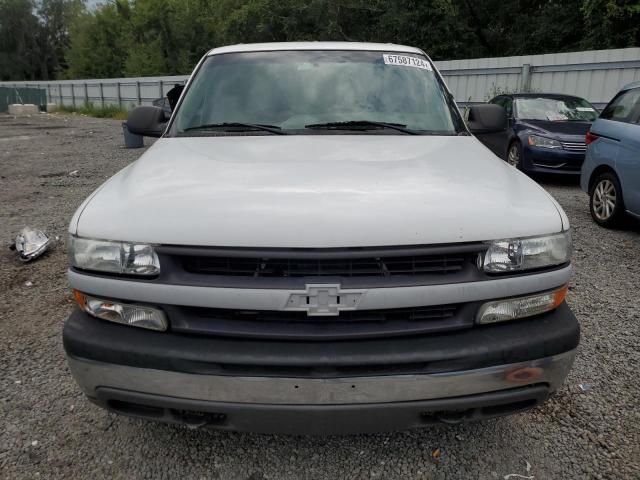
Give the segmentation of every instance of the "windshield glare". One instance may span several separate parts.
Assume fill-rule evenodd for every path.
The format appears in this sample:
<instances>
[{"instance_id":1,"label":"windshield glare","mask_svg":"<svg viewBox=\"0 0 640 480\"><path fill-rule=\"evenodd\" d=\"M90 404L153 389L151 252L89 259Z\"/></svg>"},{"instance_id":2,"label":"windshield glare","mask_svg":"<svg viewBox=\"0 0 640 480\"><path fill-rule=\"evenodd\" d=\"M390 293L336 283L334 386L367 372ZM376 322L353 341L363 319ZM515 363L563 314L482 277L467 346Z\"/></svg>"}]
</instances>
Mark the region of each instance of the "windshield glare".
<instances>
[{"instance_id":1,"label":"windshield glare","mask_svg":"<svg viewBox=\"0 0 640 480\"><path fill-rule=\"evenodd\" d=\"M563 98L519 98L515 99L518 118L534 120L559 121L585 121L590 122L595 121L597 117L597 113L594 107L584 99L571 97Z\"/></svg>"},{"instance_id":2,"label":"windshield glare","mask_svg":"<svg viewBox=\"0 0 640 480\"><path fill-rule=\"evenodd\" d=\"M226 123L264 124L302 133L317 133L317 130L304 129L307 125L333 122L372 121L404 125L409 129L440 134L456 134L456 113L449 106L444 88L426 58L416 54L398 54L416 65L394 64L383 56L394 52L341 51L274 51L214 55L206 59L197 73L177 112L172 133L207 134L201 130L192 131L199 126Z\"/></svg>"}]
</instances>

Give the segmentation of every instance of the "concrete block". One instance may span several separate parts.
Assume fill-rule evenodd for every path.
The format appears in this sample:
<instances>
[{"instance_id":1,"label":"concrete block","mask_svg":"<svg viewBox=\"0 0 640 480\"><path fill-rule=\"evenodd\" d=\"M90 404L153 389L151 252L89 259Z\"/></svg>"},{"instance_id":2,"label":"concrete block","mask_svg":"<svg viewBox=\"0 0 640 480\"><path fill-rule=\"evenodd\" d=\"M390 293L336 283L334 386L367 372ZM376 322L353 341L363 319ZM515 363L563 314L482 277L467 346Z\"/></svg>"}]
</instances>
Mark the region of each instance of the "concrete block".
<instances>
[{"instance_id":1,"label":"concrete block","mask_svg":"<svg viewBox=\"0 0 640 480\"><path fill-rule=\"evenodd\" d=\"M39 113L39 109L37 105L31 104L12 104L8 106L8 113L11 115L33 115Z\"/></svg>"},{"instance_id":2,"label":"concrete block","mask_svg":"<svg viewBox=\"0 0 640 480\"><path fill-rule=\"evenodd\" d=\"M55 103L47 103L46 106L46 111L50 113L58 110L58 105Z\"/></svg>"}]
</instances>

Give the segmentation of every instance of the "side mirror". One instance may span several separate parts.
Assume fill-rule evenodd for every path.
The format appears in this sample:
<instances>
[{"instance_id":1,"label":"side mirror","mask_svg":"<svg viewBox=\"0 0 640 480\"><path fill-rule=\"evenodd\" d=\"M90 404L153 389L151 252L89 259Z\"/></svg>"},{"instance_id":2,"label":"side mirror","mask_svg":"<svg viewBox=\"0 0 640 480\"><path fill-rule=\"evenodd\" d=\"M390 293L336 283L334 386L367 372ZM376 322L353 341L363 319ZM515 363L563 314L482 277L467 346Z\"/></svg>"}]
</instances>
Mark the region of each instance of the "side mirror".
<instances>
[{"instance_id":1,"label":"side mirror","mask_svg":"<svg viewBox=\"0 0 640 480\"><path fill-rule=\"evenodd\" d=\"M503 107L493 104L472 105L469 109L467 124L470 130L474 134L484 134L501 132L507 130L507 117L506 112Z\"/></svg>"},{"instance_id":2,"label":"side mirror","mask_svg":"<svg viewBox=\"0 0 640 480\"><path fill-rule=\"evenodd\" d=\"M163 133L165 129L167 120L165 116L164 112L161 108L152 106L142 106L134 109L128 114L127 127L130 132L134 134L151 137L160 137Z\"/></svg>"}]
</instances>

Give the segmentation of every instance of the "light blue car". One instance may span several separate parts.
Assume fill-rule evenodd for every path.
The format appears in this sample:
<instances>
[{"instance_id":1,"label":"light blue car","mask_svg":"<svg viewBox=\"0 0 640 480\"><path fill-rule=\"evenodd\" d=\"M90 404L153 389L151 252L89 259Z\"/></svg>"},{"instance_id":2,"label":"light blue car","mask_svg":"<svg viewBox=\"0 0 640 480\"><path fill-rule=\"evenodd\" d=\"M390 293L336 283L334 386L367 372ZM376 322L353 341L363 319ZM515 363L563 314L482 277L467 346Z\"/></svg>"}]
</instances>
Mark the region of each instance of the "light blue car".
<instances>
[{"instance_id":1,"label":"light blue car","mask_svg":"<svg viewBox=\"0 0 640 480\"><path fill-rule=\"evenodd\" d=\"M640 82L635 82L624 87L606 107L586 135L587 151L581 174L581 188L589 194L591 215L596 222L605 227L613 227L618 224L626 212L640 219Z\"/></svg>"}]
</instances>

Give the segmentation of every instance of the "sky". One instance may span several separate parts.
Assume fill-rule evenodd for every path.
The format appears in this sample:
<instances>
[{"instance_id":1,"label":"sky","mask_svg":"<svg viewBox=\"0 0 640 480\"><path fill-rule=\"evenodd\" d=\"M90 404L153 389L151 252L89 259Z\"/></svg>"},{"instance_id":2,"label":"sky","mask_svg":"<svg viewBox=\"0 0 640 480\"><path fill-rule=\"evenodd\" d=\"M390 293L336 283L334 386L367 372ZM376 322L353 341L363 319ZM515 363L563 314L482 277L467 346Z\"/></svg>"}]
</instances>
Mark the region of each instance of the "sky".
<instances>
[{"instance_id":1,"label":"sky","mask_svg":"<svg viewBox=\"0 0 640 480\"><path fill-rule=\"evenodd\" d=\"M86 4L88 9L90 10L94 9L97 5L104 3L105 3L105 0L86 0Z\"/></svg>"}]
</instances>

